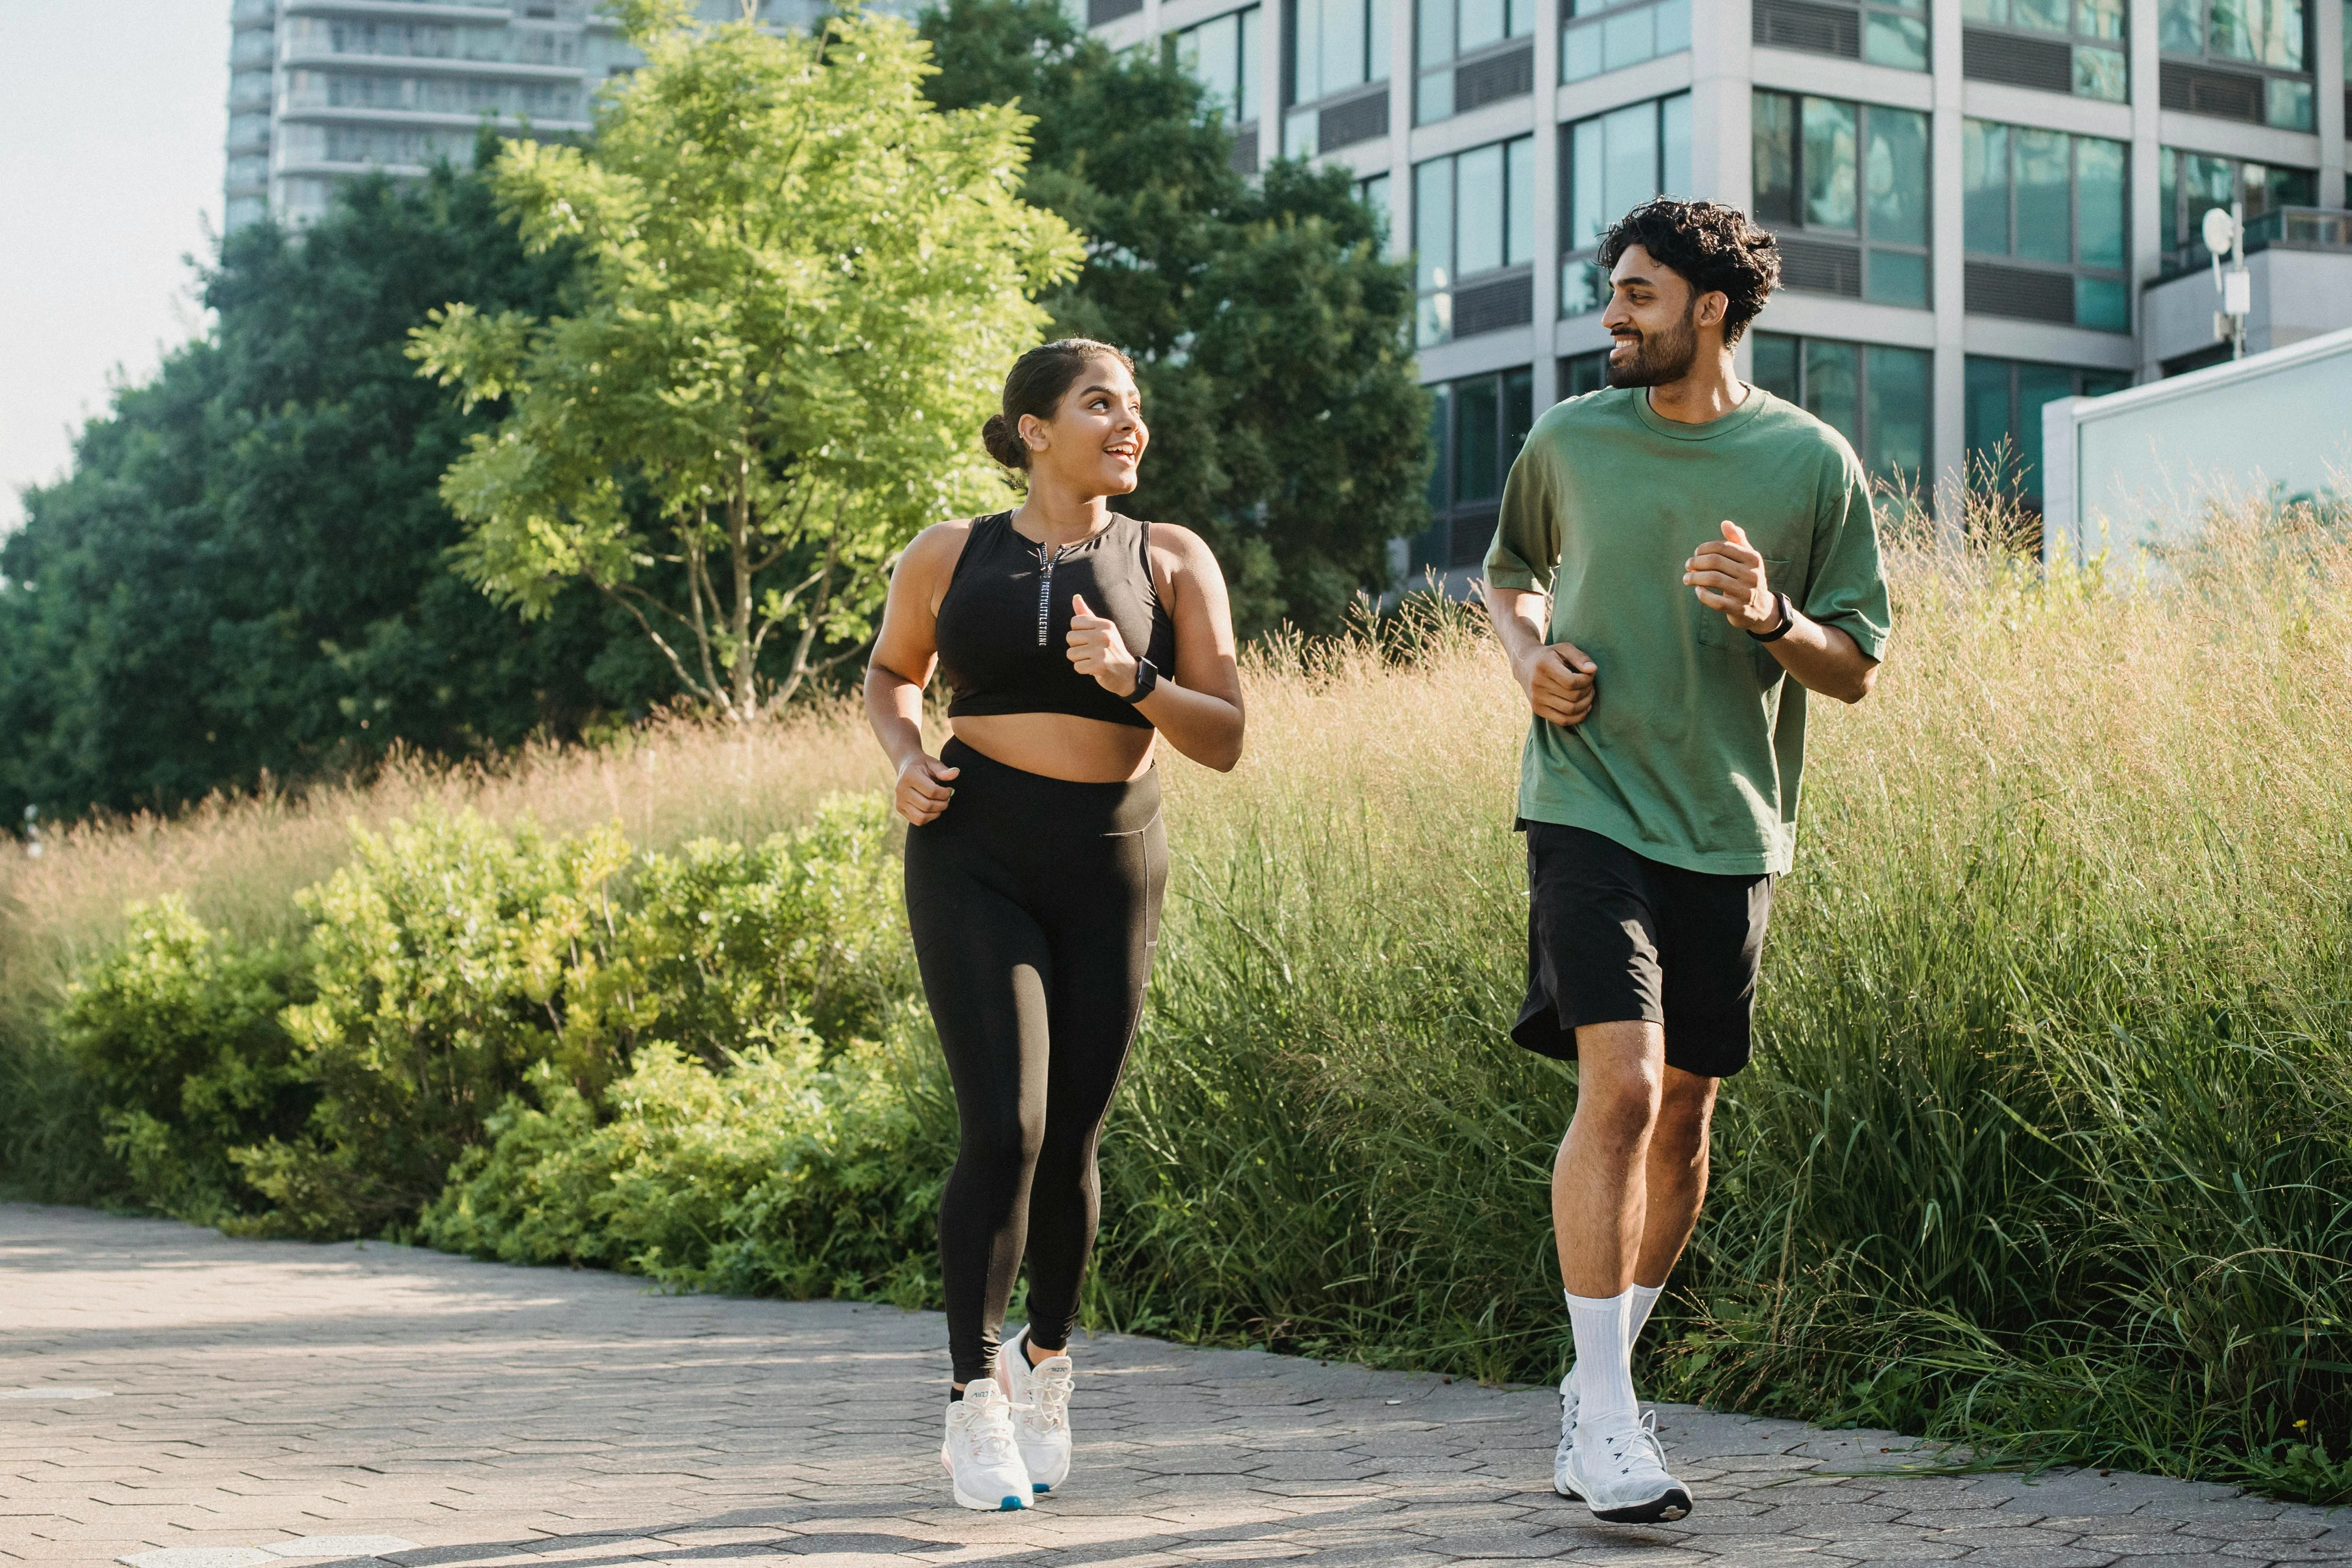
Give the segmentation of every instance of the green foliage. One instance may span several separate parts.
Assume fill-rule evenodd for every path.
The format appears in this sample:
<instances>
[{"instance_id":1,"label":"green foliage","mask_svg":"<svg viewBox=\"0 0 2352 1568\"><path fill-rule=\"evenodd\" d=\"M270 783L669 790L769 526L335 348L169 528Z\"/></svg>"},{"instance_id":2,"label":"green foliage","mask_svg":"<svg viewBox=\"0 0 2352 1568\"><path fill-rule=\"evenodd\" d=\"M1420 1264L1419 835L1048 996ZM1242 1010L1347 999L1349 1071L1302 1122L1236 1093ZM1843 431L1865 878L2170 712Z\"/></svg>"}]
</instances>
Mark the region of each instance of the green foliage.
<instances>
[{"instance_id":1,"label":"green foliage","mask_svg":"<svg viewBox=\"0 0 2352 1568\"><path fill-rule=\"evenodd\" d=\"M257 1136L286 1135L301 1127L314 1099L279 1013L308 994L309 984L299 955L272 944L241 951L207 931L176 898L131 908L122 948L71 988L57 1020L56 1039L97 1092L107 1149L124 1170L130 1197L147 1206L205 1224L257 1212L260 1198L234 1168L230 1151Z\"/></svg>"},{"instance_id":2,"label":"green foliage","mask_svg":"<svg viewBox=\"0 0 2352 1568\"><path fill-rule=\"evenodd\" d=\"M894 552L923 525L979 504L991 472L972 437L994 400L996 369L1035 341L1045 319L1031 297L1074 269L1079 247L1066 225L1018 199L1024 121L1005 107L934 113L920 94L929 52L903 22L851 12L808 35L772 36L751 21L690 27L675 7L642 5L633 15L647 65L605 96L591 148L509 141L497 163L497 186L532 253L576 249L583 264L578 309L544 319L453 303L415 334L421 373L460 389L465 406L503 398L507 416L447 470L441 494L471 528L457 558L461 571L500 602L538 616L572 583L588 583L633 616L686 690L732 717L782 700L867 639ZM797 637L772 682L761 678L762 650L775 631Z\"/></svg>"},{"instance_id":3,"label":"green foliage","mask_svg":"<svg viewBox=\"0 0 2352 1568\"><path fill-rule=\"evenodd\" d=\"M664 1044L647 1048L632 1074L608 1090L602 1124L574 1088L545 1077L535 1086L544 1110L516 1100L499 1113L495 1143L469 1152L419 1229L433 1246L518 1262L577 1262L627 1268L676 1287L803 1297L826 1294L928 1304L937 1293L929 1235L939 1181L953 1143L922 1126L898 1080L898 1064L879 1047L863 1043L830 1056L805 1029L746 1048L715 1070Z\"/></svg>"},{"instance_id":4,"label":"green foliage","mask_svg":"<svg viewBox=\"0 0 2352 1568\"><path fill-rule=\"evenodd\" d=\"M1387 586L1387 542L1425 527L1428 408L1406 340L1413 298L1408 268L1384 258L1379 216L1357 199L1347 171L1276 162L1255 186L1233 170L1233 140L1190 75L1146 50L1119 54L1074 25L1053 0L949 0L923 22L942 68L929 92L944 107L1014 101L1038 120L1025 196L1063 216L1089 240L1084 270L1045 300L1058 330L1112 341L1136 355L1155 442L1139 491L1121 505L1138 515L1191 526L1211 541L1234 585L1236 623L1246 635L1288 622L1313 632L1337 632L1356 593Z\"/></svg>"},{"instance_id":5,"label":"green foliage","mask_svg":"<svg viewBox=\"0 0 2352 1568\"><path fill-rule=\"evenodd\" d=\"M446 168L401 187L377 178L354 182L301 237L264 223L229 236L203 289L218 322L207 338L170 354L152 383L122 389L79 437L69 476L26 493L26 522L0 547L0 818L16 823L29 804L52 819L92 805L171 807L215 790L369 763L398 742L445 754L476 754L538 732L573 733L605 711L662 700L675 689L591 594L561 595L545 620L521 630L447 571L444 553L463 536L433 486L484 416L462 414L416 379L404 354L406 332L437 301L466 297L492 310L555 309L573 268L567 249L526 256L481 178Z\"/></svg>"},{"instance_id":6,"label":"green foliage","mask_svg":"<svg viewBox=\"0 0 2352 1568\"><path fill-rule=\"evenodd\" d=\"M355 830L355 860L298 900L313 922L315 1001L289 1007L283 1016L320 1096L309 1125L297 1137L268 1139L237 1156L249 1182L272 1201L272 1228L317 1237L377 1233L407 1221L438 1192L457 1154L480 1137L484 1117L519 1088L531 1065L546 1061L565 1079L592 1090L620 1071L634 999L606 973L617 915L608 884L626 866L627 847L612 829L572 840L550 839L527 822L509 836L472 816L429 813L383 836Z\"/></svg>"}]
</instances>

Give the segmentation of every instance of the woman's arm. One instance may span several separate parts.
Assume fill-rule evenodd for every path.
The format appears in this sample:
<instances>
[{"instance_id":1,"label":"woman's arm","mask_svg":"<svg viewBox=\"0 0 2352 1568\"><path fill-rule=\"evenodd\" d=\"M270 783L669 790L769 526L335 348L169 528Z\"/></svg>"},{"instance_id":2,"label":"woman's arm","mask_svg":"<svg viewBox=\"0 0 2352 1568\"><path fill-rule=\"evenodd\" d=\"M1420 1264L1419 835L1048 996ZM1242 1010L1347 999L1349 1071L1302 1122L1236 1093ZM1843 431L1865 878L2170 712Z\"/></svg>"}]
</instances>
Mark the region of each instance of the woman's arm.
<instances>
[{"instance_id":1,"label":"woman's arm","mask_svg":"<svg viewBox=\"0 0 2352 1568\"><path fill-rule=\"evenodd\" d=\"M1198 763L1228 772L1240 761L1245 721L1227 591L1214 554L1194 532L1173 524L1154 525L1153 542L1174 556L1168 596L1176 636L1176 669L1163 672L1153 691L1136 706L1176 749ZM1139 658L1124 644L1115 623L1086 611L1082 600L1074 605L1069 656L1078 669L1118 696L1126 697L1135 687Z\"/></svg>"},{"instance_id":2,"label":"woman's arm","mask_svg":"<svg viewBox=\"0 0 2352 1568\"><path fill-rule=\"evenodd\" d=\"M922 749L921 699L937 660L936 616L939 590L951 574L968 531L968 523L946 523L929 528L909 543L893 572L881 629L869 661L864 693L868 721L895 770L893 808L911 824L920 826L936 819L946 808L954 792L949 784L961 770L942 765Z\"/></svg>"}]
</instances>

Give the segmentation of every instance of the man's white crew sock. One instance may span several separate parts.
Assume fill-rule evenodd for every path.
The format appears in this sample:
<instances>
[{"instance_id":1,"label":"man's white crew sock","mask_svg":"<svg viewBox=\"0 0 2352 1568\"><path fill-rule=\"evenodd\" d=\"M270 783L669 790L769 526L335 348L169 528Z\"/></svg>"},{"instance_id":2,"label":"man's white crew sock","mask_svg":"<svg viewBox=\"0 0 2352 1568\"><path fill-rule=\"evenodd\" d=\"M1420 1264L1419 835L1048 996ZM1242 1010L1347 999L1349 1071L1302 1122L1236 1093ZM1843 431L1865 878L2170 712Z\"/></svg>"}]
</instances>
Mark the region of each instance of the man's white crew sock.
<instances>
[{"instance_id":1,"label":"man's white crew sock","mask_svg":"<svg viewBox=\"0 0 2352 1568\"><path fill-rule=\"evenodd\" d=\"M1630 1373L1627 1331L1633 1290L1610 1298L1586 1298L1564 1292L1576 1348L1580 1426L1605 1416L1635 1415L1637 1407Z\"/></svg>"},{"instance_id":2,"label":"man's white crew sock","mask_svg":"<svg viewBox=\"0 0 2352 1568\"><path fill-rule=\"evenodd\" d=\"M1642 1330L1650 1322L1650 1313L1658 1306L1658 1298L1667 1293L1664 1285L1644 1285L1637 1283L1622 1298L1625 1303L1625 1377L1630 1387L1633 1374L1633 1347L1642 1342ZM1584 1342L1579 1340L1576 1348L1576 1365L1569 1370L1576 1380L1576 1394L1580 1401L1584 1396ZM1577 1301L1591 1300L1588 1297L1570 1296L1564 1290L1559 1293L1568 1297L1569 1321L1573 1323Z\"/></svg>"}]
</instances>

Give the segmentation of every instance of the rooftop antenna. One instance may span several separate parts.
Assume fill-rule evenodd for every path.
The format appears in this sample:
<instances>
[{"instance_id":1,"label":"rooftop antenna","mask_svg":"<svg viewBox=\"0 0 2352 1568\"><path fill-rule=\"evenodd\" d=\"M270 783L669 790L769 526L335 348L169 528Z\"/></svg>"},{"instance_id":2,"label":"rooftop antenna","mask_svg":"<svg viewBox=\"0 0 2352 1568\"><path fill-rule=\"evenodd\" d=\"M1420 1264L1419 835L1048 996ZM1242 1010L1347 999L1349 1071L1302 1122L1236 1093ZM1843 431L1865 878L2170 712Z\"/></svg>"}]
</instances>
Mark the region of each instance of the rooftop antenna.
<instances>
[{"instance_id":1,"label":"rooftop antenna","mask_svg":"<svg viewBox=\"0 0 2352 1568\"><path fill-rule=\"evenodd\" d=\"M2232 360L2242 358L2245 353L2246 319L2251 307L2251 278L2244 262L2244 224L2242 200L2233 200L2228 212L2217 206L2208 209L2201 221L2201 238L2211 258L2215 285L2223 305L2214 315L2214 339L2231 342ZM2225 271L2221 264L2225 252L2231 257L2231 266Z\"/></svg>"}]
</instances>

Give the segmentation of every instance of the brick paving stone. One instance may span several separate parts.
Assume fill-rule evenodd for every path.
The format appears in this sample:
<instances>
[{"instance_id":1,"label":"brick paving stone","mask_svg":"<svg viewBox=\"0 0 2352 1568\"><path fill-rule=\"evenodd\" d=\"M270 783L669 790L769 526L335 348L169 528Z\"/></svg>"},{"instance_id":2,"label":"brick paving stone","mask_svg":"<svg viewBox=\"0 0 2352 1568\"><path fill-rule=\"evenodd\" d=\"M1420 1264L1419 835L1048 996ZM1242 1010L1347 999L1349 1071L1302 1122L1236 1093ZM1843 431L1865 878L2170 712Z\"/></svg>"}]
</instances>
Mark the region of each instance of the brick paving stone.
<instances>
[{"instance_id":1,"label":"brick paving stone","mask_svg":"<svg viewBox=\"0 0 2352 1568\"><path fill-rule=\"evenodd\" d=\"M319 1246L236 1240L165 1222L0 1204L0 1391L97 1389L104 1398L0 1398L0 1564L94 1568L160 1552L314 1568L875 1567L881 1560L1070 1568L1173 1568L1227 1563L1409 1568L1536 1560L1664 1568L1851 1568L1953 1559L1971 1568L2148 1568L2352 1561L2352 1523L2218 1488L2124 1474L1904 1474L1932 1457L1900 1436L1662 1406L1660 1432L1697 1500L1691 1520L1648 1529L1603 1525L1549 1489L1557 1394L1097 1334L1079 1343L1078 1469L1027 1515L977 1515L948 1505L936 1455L945 1363L940 1318L870 1305L664 1295L612 1274L508 1268L380 1244Z\"/></svg>"}]
</instances>

